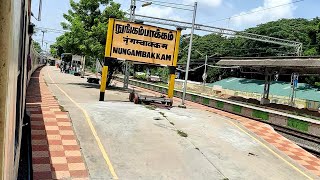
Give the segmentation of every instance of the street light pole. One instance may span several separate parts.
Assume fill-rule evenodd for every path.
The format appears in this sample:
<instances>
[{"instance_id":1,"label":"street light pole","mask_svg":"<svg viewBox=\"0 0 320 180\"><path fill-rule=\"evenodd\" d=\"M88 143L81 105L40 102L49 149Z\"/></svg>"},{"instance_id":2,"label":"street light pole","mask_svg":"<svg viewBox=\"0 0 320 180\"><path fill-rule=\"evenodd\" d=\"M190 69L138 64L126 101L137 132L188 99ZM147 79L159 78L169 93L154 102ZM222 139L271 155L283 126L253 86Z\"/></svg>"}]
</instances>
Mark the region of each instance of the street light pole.
<instances>
[{"instance_id":1,"label":"street light pole","mask_svg":"<svg viewBox=\"0 0 320 180\"><path fill-rule=\"evenodd\" d=\"M42 36L42 45L41 45L43 49L44 38L44 35L46 31L44 30L42 30L43 35Z\"/></svg>"},{"instance_id":2,"label":"street light pole","mask_svg":"<svg viewBox=\"0 0 320 180\"><path fill-rule=\"evenodd\" d=\"M192 43L194 31L195 22L196 18L197 5L197 1L196 3L195 1L194 6L193 16L192 25L190 39L189 47L188 52L187 66L186 69L185 79L183 91L182 101L182 105L183 107L185 103L185 99L187 87L188 76L189 72L189 68L191 56L192 47Z\"/></svg>"},{"instance_id":3,"label":"street light pole","mask_svg":"<svg viewBox=\"0 0 320 180\"><path fill-rule=\"evenodd\" d=\"M126 60L125 63L125 68L124 77L123 88L127 89L129 84L129 78L130 74L129 70L130 66L129 65L129 61ZM135 18L136 1L137 0L131 0L130 11L130 22L134 22Z\"/></svg>"},{"instance_id":4,"label":"street light pole","mask_svg":"<svg viewBox=\"0 0 320 180\"><path fill-rule=\"evenodd\" d=\"M130 21L133 22L134 22L135 18L135 14L136 4L136 0L131 0L130 11Z\"/></svg>"},{"instance_id":5,"label":"street light pole","mask_svg":"<svg viewBox=\"0 0 320 180\"><path fill-rule=\"evenodd\" d=\"M208 57L206 54L205 59L205 67L203 77L203 84L205 87L207 75L207 63Z\"/></svg>"}]
</instances>

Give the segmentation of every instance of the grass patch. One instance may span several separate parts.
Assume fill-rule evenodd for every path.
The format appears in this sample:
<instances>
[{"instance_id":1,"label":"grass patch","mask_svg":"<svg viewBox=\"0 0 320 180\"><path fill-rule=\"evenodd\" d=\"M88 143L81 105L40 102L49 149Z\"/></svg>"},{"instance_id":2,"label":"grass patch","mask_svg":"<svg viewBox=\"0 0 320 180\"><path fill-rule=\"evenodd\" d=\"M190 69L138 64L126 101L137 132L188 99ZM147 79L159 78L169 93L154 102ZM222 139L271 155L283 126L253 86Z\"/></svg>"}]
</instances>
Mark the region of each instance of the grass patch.
<instances>
[{"instance_id":1,"label":"grass patch","mask_svg":"<svg viewBox=\"0 0 320 180\"><path fill-rule=\"evenodd\" d=\"M45 80L44 82L47 87L48 85L46 81Z\"/></svg>"},{"instance_id":2,"label":"grass patch","mask_svg":"<svg viewBox=\"0 0 320 180\"><path fill-rule=\"evenodd\" d=\"M177 130L177 133L182 137L188 137L188 134L180 130Z\"/></svg>"},{"instance_id":3,"label":"grass patch","mask_svg":"<svg viewBox=\"0 0 320 180\"><path fill-rule=\"evenodd\" d=\"M59 109L63 112L69 112L65 110L63 106L59 105Z\"/></svg>"},{"instance_id":4,"label":"grass patch","mask_svg":"<svg viewBox=\"0 0 320 180\"><path fill-rule=\"evenodd\" d=\"M175 124L172 122L169 123L174 126Z\"/></svg>"},{"instance_id":5,"label":"grass patch","mask_svg":"<svg viewBox=\"0 0 320 180\"><path fill-rule=\"evenodd\" d=\"M145 105L146 108L150 110L155 110L156 108L156 106L150 105Z\"/></svg>"},{"instance_id":6,"label":"grass patch","mask_svg":"<svg viewBox=\"0 0 320 180\"><path fill-rule=\"evenodd\" d=\"M52 97L56 100L57 100L59 99L55 96Z\"/></svg>"},{"instance_id":7,"label":"grass patch","mask_svg":"<svg viewBox=\"0 0 320 180\"><path fill-rule=\"evenodd\" d=\"M166 118L166 117L164 112L159 112L162 116Z\"/></svg>"},{"instance_id":8,"label":"grass patch","mask_svg":"<svg viewBox=\"0 0 320 180\"><path fill-rule=\"evenodd\" d=\"M198 147L194 148L199 151L200 149Z\"/></svg>"}]
</instances>

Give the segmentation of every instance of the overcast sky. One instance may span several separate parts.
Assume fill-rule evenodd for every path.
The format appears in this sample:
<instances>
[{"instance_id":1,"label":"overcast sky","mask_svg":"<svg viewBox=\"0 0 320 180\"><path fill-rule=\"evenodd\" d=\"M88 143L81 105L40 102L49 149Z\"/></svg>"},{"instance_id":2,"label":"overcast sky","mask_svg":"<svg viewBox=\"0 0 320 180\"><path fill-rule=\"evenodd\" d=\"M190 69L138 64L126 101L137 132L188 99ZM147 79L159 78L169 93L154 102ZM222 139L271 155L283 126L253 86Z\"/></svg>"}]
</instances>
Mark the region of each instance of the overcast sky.
<instances>
[{"instance_id":1,"label":"overcast sky","mask_svg":"<svg viewBox=\"0 0 320 180\"><path fill-rule=\"evenodd\" d=\"M205 24L238 30L242 30L246 28L255 26L259 24L284 18L305 18L309 19L320 16L320 10L319 12L320 0L239 0L197 0L198 4L198 8L196 22L201 24ZM42 27L61 30L60 22L64 21L63 17L63 13L65 13L70 9L69 0L43 0L42 22L33 21L38 27ZM141 8L142 2L137 2L137 14L191 22L192 18L192 12L188 11L154 5ZM50 44L54 43L57 36L62 35L58 33L49 32L45 34L45 41L48 42L48 49ZM180 3L193 6L194 0L154 0L157 1L165 1L169 3ZM123 10L128 10L130 6L130 0L113 0L116 2L120 3ZM32 5L34 15L37 15L37 7L40 0L34 0ZM41 42L41 33L37 33L34 38L37 41ZM184 8L190 8L186 6L181 6ZM200 32L195 32L199 34L204 34Z\"/></svg>"}]
</instances>

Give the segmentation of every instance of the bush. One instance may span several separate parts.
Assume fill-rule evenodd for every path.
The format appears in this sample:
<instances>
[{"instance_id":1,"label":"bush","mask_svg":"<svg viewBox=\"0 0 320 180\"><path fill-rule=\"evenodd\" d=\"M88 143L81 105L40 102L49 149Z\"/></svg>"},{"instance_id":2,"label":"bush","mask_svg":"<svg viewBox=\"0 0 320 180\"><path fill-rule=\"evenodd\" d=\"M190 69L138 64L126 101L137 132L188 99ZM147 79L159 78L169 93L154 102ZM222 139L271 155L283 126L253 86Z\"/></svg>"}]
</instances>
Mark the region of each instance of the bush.
<instances>
[{"instance_id":1,"label":"bush","mask_svg":"<svg viewBox=\"0 0 320 180\"><path fill-rule=\"evenodd\" d=\"M146 74L136 74L135 77L137 79L146 81L147 79Z\"/></svg>"}]
</instances>

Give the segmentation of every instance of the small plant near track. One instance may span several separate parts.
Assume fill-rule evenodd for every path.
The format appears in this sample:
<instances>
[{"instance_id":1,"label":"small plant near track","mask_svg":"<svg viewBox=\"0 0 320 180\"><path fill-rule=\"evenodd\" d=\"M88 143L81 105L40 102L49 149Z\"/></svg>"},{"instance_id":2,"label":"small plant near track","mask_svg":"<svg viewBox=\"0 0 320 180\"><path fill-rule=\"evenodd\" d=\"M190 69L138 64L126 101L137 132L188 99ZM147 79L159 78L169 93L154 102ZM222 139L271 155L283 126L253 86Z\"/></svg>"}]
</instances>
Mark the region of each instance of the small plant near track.
<instances>
[{"instance_id":1,"label":"small plant near track","mask_svg":"<svg viewBox=\"0 0 320 180\"><path fill-rule=\"evenodd\" d=\"M160 112L159 113L164 117L166 117L165 114L166 113Z\"/></svg>"},{"instance_id":2,"label":"small plant near track","mask_svg":"<svg viewBox=\"0 0 320 180\"><path fill-rule=\"evenodd\" d=\"M155 110L157 108L155 106L151 105L145 105L146 108L150 110Z\"/></svg>"},{"instance_id":3,"label":"small plant near track","mask_svg":"<svg viewBox=\"0 0 320 180\"><path fill-rule=\"evenodd\" d=\"M177 133L182 137L188 137L188 134L180 130L177 130Z\"/></svg>"},{"instance_id":4,"label":"small plant near track","mask_svg":"<svg viewBox=\"0 0 320 180\"><path fill-rule=\"evenodd\" d=\"M67 111L66 111L64 107L60 105L59 104L59 109L63 112L69 112Z\"/></svg>"}]
</instances>

